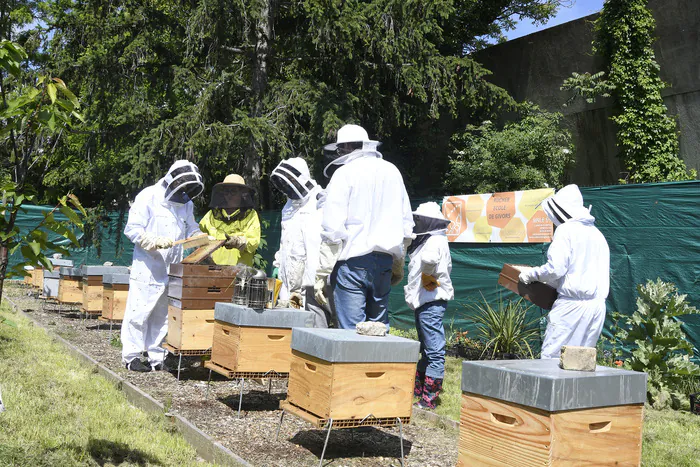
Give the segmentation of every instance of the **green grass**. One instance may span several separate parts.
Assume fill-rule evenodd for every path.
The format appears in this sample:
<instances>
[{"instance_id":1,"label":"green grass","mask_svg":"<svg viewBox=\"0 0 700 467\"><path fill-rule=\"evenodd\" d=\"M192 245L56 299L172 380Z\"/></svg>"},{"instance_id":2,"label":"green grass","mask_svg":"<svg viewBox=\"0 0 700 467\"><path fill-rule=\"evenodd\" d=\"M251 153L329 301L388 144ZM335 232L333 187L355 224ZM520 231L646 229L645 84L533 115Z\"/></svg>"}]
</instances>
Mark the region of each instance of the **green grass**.
<instances>
[{"instance_id":1,"label":"green grass","mask_svg":"<svg viewBox=\"0 0 700 467\"><path fill-rule=\"evenodd\" d=\"M209 465L199 461L193 448L159 416L148 414L128 404L123 394L105 379L84 367L50 339L42 329L31 325L29 321L11 313L4 306L0 308L0 317L10 318L18 326L14 327L0 322L0 386L6 411L0 414L0 466L98 466L106 465L139 466L157 465L170 466Z\"/></svg>"},{"instance_id":2,"label":"green grass","mask_svg":"<svg viewBox=\"0 0 700 467\"><path fill-rule=\"evenodd\" d=\"M440 395L439 400L439 404L435 410L437 414L450 418L454 420L459 420L459 416L461 408L461 386L462 360L454 357L446 357L445 368L445 377L443 381L443 391Z\"/></svg>"},{"instance_id":3,"label":"green grass","mask_svg":"<svg viewBox=\"0 0 700 467\"><path fill-rule=\"evenodd\" d=\"M645 413L642 455L642 466L700 466L700 416L689 413L669 410L658 411L646 408Z\"/></svg>"}]
</instances>

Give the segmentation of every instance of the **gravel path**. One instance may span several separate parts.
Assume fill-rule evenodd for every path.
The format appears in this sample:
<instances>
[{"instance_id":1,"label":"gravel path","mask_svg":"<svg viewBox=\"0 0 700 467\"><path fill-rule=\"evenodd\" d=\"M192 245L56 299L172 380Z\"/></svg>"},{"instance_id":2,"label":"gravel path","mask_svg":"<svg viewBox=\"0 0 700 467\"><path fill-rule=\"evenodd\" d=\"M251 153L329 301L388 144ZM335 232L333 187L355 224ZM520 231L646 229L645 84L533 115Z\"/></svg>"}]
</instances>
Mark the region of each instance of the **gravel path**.
<instances>
[{"instance_id":1,"label":"gravel path","mask_svg":"<svg viewBox=\"0 0 700 467\"><path fill-rule=\"evenodd\" d=\"M94 319L84 320L77 310L64 309L59 312L56 307L31 295L32 290L14 282L6 285L4 293L21 309L139 388L145 391L175 412L179 413L222 444L255 466L318 466L326 431L314 429L308 424L290 415L285 416L278 441L275 436L281 412L278 408L279 401L286 398L286 382L273 380L270 395L267 386L246 380L244 391L241 418L237 418L239 392L238 383L213 374L207 398L207 380L210 372L204 368L199 357L183 358L183 369L179 383L174 375L165 372L143 373L128 372L120 363L119 325L115 326L110 335L109 326ZM400 454L399 429L358 428L332 431L325 457L325 465L337 467L346 466L398 466ZM439 428L420 419L403 428L406 466L441 467L457 464L457 430ZM169 356L167 363L172 367L177 367L177 360Z\"/></svg>"}]
</instances>

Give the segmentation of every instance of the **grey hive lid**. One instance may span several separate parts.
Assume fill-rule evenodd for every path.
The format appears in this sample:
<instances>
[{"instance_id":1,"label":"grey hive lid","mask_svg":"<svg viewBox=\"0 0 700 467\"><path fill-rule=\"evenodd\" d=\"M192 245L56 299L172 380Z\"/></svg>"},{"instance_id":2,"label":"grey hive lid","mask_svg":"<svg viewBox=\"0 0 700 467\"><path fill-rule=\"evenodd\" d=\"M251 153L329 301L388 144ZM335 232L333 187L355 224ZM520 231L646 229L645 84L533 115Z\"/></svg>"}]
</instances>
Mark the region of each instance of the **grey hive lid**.
<instances>
[{"instance_id":1,"label":"grey hive lid","mask_svg":"<svg viewBox=\"0 0 700 467\"><path fill-rule=\"evenodd\" d=\"M60 270L60 275L63 276L78 277L82 277L82 273L81 268L77 267L61 267Z\"/></svg>"},{"instance_id":2,"label":"grey hive lid","mask_svg":"<svg viewBox=\"0 0 700 467\"><path fill-rule=\"evenodd\" d=\"M215 320L239 326L250 327L261 327L280 328L309 327L313 326L314 313L308 311L295 309L276 308L270 309L254 309L227 302L217 302L215 305Z\"/></svg>"},{"instance_id":3,"label":"grey hive lid","mask_svg":"<svg viewBox=\"0 0 700 467\"><path fill-rule=\"evenodd\" d=\"M130 276L129 274L112 273L108 273L103 275L103 284L129 284L129 280Z\"/></svg>"},{"instance_id":4,"label":"grey hive lid","mask_svg":"<svg viewBox=\"0 0 700 467\"><path fill-rule=\"evenodd\" d=\"M49 260L53 266L67 267L71 267L73 266L73 262L72 260L64 259L55 259L51 258Z\"/></svg>"},{"instance_id":5,"label":"grey hive lid","mask_svg":"<svg viewBox=\"0 0 700 467\"><path fill-rule=\"evenodd\" d=\"M309 329L295 328L292 333L292 349L329 362L384 363L416 363L419 358L420 344L416 341L391 335L381 336L368 336L357 334L356 330L342 329L323 329L319 328Z\"/></svg>"},{"instance_id":6,"label":"grey hive lid","mask_svg":"<svg viewBox=\"0 0 700 467\"><path fill-rule=\"evenodd\" d=\"M124 266L113 266L91 265L82 265L82 272L84 276L101 276L105 274L128 274L129 272L128 267Z\"/></svg>"},{"instance_id":7,"label":"grey hive lid","mask_svg":"<svg viewBox=\"0 0 700 467\"><path fill-rule=\"evenodd\" d=\"M46 279L56 279L60 278L60 271L56 270L45 270L43 274L43 278Z\"/></svg>"},{"instance_id":8,"label":"grey hive lid","mask_svg":"<svg viewBox=\"0 0 700 467\"><path fill-rule=\"evenodd\" d=\"M464 361L462 369L462 391L552 412L578 409L635 404L643 404L646 400L646 373L630 371L621 369L598 366L595 372L564 370L559 367L559 359L540 359L536 360L472 361Z\"/></svg>"}]
</instances>

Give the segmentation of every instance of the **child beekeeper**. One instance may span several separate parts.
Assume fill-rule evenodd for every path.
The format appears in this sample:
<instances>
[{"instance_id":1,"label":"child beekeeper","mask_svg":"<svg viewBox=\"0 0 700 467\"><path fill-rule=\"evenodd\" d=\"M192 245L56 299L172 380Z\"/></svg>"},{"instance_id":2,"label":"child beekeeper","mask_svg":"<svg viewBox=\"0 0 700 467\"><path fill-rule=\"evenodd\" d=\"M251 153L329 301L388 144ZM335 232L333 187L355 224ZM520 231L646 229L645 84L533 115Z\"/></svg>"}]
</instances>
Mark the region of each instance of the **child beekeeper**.
<instances>
[{"instance_id":1,"label":"child beekeeper","mask_svg":"<svg viewBox=\"0 0 700 467\"><path fill-rule=\"evenodd\" d=\"M240 263L249 266L253 266L253 260L261 238L261 229L258 215L255 209L255 190L251 187L246 186L242 176L235 174L227 176L222 183L216 184L213 188L209 206L211 210L200 220L200 230L219 240L227 240L223 248L219 248L212 254L211 259L216 265L235 265Z\"/></svg>"},{"instance_id":2,"label":"child beekeeper","mask_svg":"<svg viewBox=\"0 0 700 467\"><path fill-rule=\"evenodd\" d=\"M408 283L404 288L406 304L415 311L415 321L420 343L421 357L418 363L415 379L414 395L420 398L417 404L420 408L434 409L443 384L445 361L445 348L446 344L443 320L448 301L455 297L450 277L452 262L446 232L450 221L444 217L437 202L422 203L413 214L414 226L413 232L415 237L408 249L409 262Z\"/></svg>"},{"instance_id":3,"label":"child beekeeper","mask_svg":"<svg viewBox=\"0 0 700 467\"><path fill-rule=\"evenodd\" d=\"M563 345L595 347L605 322L606 306L605 302L609 291L610 252L606 239L594 225L595 219L583 204L583 199L579 188L573 184L564 187L555 194L542 202L543 211L557 227L548 250L548 259L545 265L522 272L519 277L525 285L535 281L545 282L556 287L559 294L548 316L548 322L542 347L541 358L558 358Z\"/></svg>"}]
</instances>

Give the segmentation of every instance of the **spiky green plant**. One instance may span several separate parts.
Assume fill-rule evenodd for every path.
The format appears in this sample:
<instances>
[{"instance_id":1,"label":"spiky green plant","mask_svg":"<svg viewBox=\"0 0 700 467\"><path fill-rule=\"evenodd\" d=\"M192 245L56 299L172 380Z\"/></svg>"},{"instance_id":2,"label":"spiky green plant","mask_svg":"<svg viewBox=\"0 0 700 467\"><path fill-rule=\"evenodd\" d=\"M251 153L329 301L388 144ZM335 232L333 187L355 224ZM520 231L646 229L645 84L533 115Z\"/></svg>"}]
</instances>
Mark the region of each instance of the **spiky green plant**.
<instances>
[{"instance_id":1,"label":"spiky green plant","mask_svg":"<svg viewBox=\"0 0 700 467\"><path fill-rule=\"evenodd\" d=\"M477 325L479 338L484 342L484 348L482 356L490 352L491 358L495 358L497 354L513 354L535 358L531 343L539 334L538 319L527 321L527 315L532 306L525 306L523 298L516 301L499 299L495 308L482 296L482 302L469 307L474 313L469 319Z\"/></svg>"}]
</instances>

